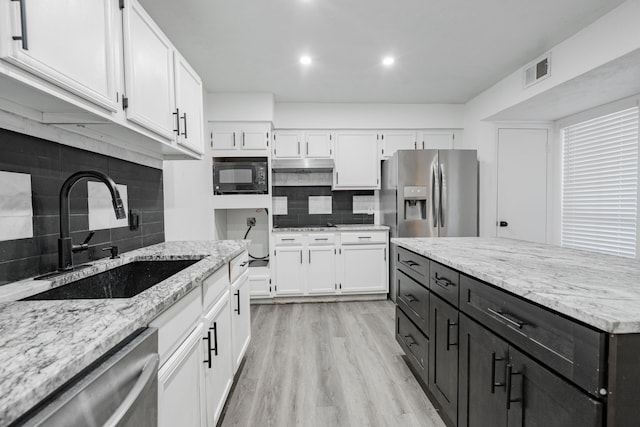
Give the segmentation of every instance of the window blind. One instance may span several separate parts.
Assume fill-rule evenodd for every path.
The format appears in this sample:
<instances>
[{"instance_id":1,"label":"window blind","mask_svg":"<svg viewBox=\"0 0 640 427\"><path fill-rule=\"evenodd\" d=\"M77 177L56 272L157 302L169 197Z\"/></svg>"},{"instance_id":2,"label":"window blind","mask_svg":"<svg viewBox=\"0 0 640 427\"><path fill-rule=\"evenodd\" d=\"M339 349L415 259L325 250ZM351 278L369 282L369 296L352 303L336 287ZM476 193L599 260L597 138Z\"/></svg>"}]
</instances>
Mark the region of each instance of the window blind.
<instances>
[{"instance_id":1,"label":"window blind","mask_svg":"<svg viewBox=\"0 0 640 427\"><path fill-rule=\"evenodd\" d=\"M632 258L636 258L638 178L638 106L572 125L562 129L563 146L561 241L563 246Z\"/></svg>"}]
</instances>

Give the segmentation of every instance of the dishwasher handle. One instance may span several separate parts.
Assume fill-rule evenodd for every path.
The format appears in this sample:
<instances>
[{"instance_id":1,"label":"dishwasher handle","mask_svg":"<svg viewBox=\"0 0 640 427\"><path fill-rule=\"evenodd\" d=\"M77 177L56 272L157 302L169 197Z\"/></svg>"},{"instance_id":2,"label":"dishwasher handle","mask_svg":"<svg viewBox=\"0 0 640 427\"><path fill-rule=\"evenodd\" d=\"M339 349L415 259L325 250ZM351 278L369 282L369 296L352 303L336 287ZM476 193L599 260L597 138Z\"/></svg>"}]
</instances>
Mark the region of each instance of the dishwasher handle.
<instances>
[{"instance_id":1,"label":"dishwasher handle","mask_svg":"<svg viewBox=\"0 0 640 427\"><path fill-rule=\"evenodd\" d=\"M152 385L156 379L158 373L159 361L159 354L153 354L147 360L141 374L134 385L120 405L107 421L105 422L104 427L118 427L123 425L128 419L131 412L136 408L136 404Z\"/></svg>"}]
</instances>

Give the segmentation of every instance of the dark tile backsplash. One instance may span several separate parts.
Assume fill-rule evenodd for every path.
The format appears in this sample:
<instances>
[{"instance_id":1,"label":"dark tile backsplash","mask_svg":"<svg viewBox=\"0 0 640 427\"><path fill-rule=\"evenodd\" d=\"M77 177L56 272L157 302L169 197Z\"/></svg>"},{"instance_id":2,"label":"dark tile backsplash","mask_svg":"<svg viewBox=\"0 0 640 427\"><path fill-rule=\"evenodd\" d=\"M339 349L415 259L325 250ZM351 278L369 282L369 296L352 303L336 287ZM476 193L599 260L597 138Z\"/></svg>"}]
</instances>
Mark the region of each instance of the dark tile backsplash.
<instances>
[{"instance_id":1,"label":"dark tile backsplash","mask_svg":"<svg viewBox=\"0 0 640 427\"><path fill-rule=\"evenodd\" d=\"M274 226L285 227L324 226L329 221L339 224L374 224L374 215L353 213L353 195L367 195L373 196L374 192L370 190L344 191L332 191L330 186L273 186L272 191L273 197L286 196L288 204L288 215L273 215ZM332 196L332 214L308 214L308 196Z\"/></svg>"},{"instance_id":2,"label":"dark tile backsplash","mask_svg":"<svg viewBox=\"0 0 640 427\"><path fill-rule=\"evenodd\" d=\"M0 241L0 285L52 271L57 268L57 240L59 233L59 206L58 197L60 188L65 179L76 171L86 169L102 171L112 177L116 182L127 186L129 209L140 211L140 229L132 231L127 227L97 230L90 243L91 250L74 254L74 264L109 256L100 249L117 244L121 253L164 241L164 218L162 170L144 166L118 159L70 147L6 130L0 128L0 170L31 174L34 238ZM88 233L88 203L87 186L82 181L71 190L71 234L74 243L80 243Z\"/></svg>"}]
</instances>

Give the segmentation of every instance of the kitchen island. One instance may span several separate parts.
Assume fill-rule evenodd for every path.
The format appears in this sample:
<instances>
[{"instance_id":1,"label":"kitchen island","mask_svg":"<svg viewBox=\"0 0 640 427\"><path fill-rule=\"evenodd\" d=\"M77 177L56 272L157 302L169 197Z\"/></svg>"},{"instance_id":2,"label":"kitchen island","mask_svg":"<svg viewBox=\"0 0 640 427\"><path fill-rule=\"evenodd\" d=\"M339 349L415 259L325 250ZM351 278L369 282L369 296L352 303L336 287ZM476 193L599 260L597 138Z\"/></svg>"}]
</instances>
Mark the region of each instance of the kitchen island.
<instances>
[{"instance_id":1,"label":"kitchen island","mask_svg":"<svg viewBox=\"0 0 640 427\"><path fill-rule=\"evenodd\" d=\"M246 250L249 241L204 241L200 242L167 242L122 254L120 258L96 261L88 268L49 280L20 282L19 287L24 289L17 298L21 298L134 261L177 260L200 260L169 278L131 298L46 301L15 301L0 304L0 407L0 426L8 425L17 418L140 328L145 327L192 291L201 286L203 281Z\"/></svg>"},{"instance_id":2,"label":"kitchen island","mask_svg":"<svg viewBox=\"0 0 640 427\"><path fill-rule=\"evenodd\" d=\"M407 355L406 360L449 425L467 426L476 424L500 426L530 424L552 426L636 426L637 403L640 397L640 265L638 261L516 240L489 238L460 238L410 239L398 238L391 241L399 248L395 266L398 273L397 339Z\"/></svg>"}]
</instances>

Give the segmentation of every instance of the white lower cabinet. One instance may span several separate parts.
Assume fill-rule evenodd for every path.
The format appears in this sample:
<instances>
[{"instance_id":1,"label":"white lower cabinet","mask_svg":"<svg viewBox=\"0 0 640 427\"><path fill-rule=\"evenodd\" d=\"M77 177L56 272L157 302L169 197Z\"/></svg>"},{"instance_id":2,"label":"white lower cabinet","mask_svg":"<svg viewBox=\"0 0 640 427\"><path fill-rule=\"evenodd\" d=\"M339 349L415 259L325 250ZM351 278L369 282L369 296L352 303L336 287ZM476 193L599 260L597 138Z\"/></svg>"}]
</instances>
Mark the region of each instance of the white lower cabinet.
<instances>
[{"instance_id":1,"label":"white lower cabinet","mask_svg":"<svg viewBox=\"0 0 640 427\"><path fill-rule=\"evenodd\" d=\"M248 272L244 272L231 286L231 320L232 342L233 366L233 373L237 371L249 345L251 336L250 311L250 295L251 291Z\"/></svg>"},{"instance_id":2,"label":"white lower cabinet","mask_svg":"<svg viewBox=\"0 0 640 427\"><path fill-rule=\"evenodd\" d=\"M388 273L387 250L385 245L344 245L341 249L341 280L339 286L342 293L384 292L388 290L388 281L387 277Z\"/></svg>"},{"instance_id":3,"label":"white lower cabinet","mask_svg":"<svg viewBox=\"0 0 640 427\"><path fill-rule=\"evenodd\" d=\"M251 333L249 298L250 288L245 260L249 257L245 251L202 281L202 286L194 289L151 322L150 326L158 328L158 338L161 366L158 373L158 426L181 426L189 427L216 426L233 383L234 376L250 343Z\"/></svg>"},{"instance_id":4,"label":"white lower cabinet","mask_svg":"<svg viewBox=\"0 0 640 427\"><path fill-rule=\"evenodd\" d=\"M231 344L231 318L229 292L228 289L212 309L205 315L204 330L204 345L205 349L204 370L206 425L215 426L218 420L233 382L233 356Z\"/></svg>"},{"instance_id":5,"label":"white lower cabinet","mask_svg":"<svg viewBox=\"0 0 640 427\"><path fill-rule=\"evenodd\" d=\"M273 239L276 243L272 262L274 267L275 296L316 296L320 295L388 293L388 231L372 231L328 233L308 233L280 235Z\"/></svg>"},{"instance_id":6,"label":"white lower cabinet","mask_svg":"<svg viewBox=\"0 0 640 427\"><path fill-rule=\"evenodd\" d=\"M183 426L188 427L200 427L203 413L203 403L201 399L203 395L203 377L202 340L203 326L200 322L197 327L189 334L187 338L160 369L158 375L158 426L163 427Z\"/></svg>"},{"instance_id":7,"label":"white lower cabinet","mask_svg":"<svg viewBox=\"0 0 640 427\"><path fill-rule=\"evenodd\" d=\"M337 291L336 272L336 249L334 245L319 245L317 246L309 246L307 250L308 257L307 274L306 273L308 292L310 294L332 294Z\"/></svg>"},{"instance_id":8,"label":"white lower cabinet","mask_svg":"<svg viewBox=\"0 0 640 427\"><path fill-rule=\"evenodd\" d=\"M302 256L303 246L296 246L294 247L276 247L274 252L275 254L274 260L275 264L275 293L278 296L295 295L300 295L304 294L306 290L304 286L304 269Z\"/></svg>"}]
</instances>

